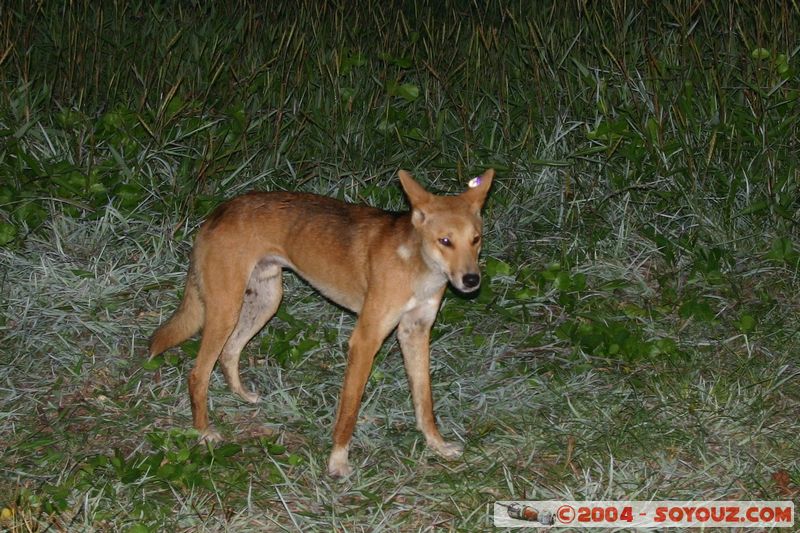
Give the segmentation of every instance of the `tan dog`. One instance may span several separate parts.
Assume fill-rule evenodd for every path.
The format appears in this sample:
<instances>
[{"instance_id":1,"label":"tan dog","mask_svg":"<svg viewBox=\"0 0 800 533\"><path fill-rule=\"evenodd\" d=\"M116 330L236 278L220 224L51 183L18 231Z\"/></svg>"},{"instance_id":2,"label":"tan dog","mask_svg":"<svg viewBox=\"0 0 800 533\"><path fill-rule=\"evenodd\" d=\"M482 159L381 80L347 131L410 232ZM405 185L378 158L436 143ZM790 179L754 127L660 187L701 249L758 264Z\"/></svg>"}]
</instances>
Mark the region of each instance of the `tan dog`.
<instances>
[{"instance_id":1,"label":"tan dog","mask_svg":"<svg viewBox=\"0 0 800 533\"><path fill-rule=\"evenodd\" d=\"M195 365L188 380L194 426L204 439L219 439L219 434L209 425L207 399L210 375L218 359L230 389L248 402L258 402L259 396L244 389L239 377L239 359L242 348L276 312L282 297L282 268L291 268L332 301L359 315L350 339L348 359L333 435L333 447L327 467L332 476L349 475L348 451L363 392L376 354L384 340L396 328L410 384L417 424L430 448L447 459L460 457L463 446L443 440L434 418L429 368L429 334L448 281L461 292L473 292L479 288L480 276L477 260L481 247L481 210L495 173L491 169L470 182L470 189L457 196L437 196L426 192L405 170L398 173L412 208L411 212L393 213L311 194L287 192L252 192L221 204L201 227L194 246L183 301L173 316L155 332L149 345L151 358L204 329Z\"/></svg>"}]
</instances>

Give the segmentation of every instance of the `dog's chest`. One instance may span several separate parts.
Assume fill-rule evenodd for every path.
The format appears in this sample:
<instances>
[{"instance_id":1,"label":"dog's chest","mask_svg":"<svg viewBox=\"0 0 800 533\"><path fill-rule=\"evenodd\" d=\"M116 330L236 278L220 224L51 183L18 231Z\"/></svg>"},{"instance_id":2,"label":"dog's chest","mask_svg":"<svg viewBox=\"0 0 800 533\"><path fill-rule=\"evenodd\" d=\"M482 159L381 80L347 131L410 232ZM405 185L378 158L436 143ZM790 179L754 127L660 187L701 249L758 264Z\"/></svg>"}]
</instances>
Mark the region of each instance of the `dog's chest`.
<instances>
[{"instance_id":1,"label":"dog's chest","mask_svg":"<svg viewBox=\"0 0 800 533\"><path fill-rule=\"evenodd\" d=\"M412 295L406 302L403 308L403 312L407 312L422 307L429 307L438 308L442 288L447 282L444 276L431 273L417 280L413 289Z\"/></svg>"}]
</instances>

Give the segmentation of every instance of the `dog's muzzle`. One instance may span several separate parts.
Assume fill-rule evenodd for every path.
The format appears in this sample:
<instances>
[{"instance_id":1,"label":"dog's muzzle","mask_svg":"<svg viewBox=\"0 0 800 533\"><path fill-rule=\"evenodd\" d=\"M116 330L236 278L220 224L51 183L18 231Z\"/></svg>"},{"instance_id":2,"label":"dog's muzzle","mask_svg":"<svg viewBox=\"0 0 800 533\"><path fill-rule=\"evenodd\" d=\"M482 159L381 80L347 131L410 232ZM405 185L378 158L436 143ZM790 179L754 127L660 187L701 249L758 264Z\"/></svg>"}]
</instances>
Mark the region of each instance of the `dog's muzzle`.
<instances>
[{"instance_id":1,"label":"dog's muzzle","mask_svg":"<svg viewBox=\"0 0 800 533\"><path fill-rule=\"evenodd\" d=\"M471 273L465 274L462 278L462 283L466 290L473 290L479 286L481 279L479 274Z\"/></svg>"}]
</instances>

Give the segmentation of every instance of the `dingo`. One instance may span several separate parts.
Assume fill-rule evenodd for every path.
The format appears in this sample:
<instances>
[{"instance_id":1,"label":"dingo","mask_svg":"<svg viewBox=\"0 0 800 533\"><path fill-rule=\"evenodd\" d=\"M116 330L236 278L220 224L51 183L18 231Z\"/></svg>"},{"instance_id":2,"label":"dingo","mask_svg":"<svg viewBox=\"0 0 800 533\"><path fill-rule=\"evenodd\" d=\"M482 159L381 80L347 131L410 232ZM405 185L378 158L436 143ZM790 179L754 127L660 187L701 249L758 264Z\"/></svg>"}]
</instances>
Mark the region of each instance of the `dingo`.
<instances>
[{"instance_id":1,"label":"dingo","mask_svg":"<svg viewBox=\"0 0 800 533\"><path fill-rule=\"evenodd\" d=\"M429 334L448 281L462 293L477 291L481 279L477 260L481 247L481 210L495 173L490 169L470 182L470 188L458 196L437 196L427 192L406 171L399 171L400 181L413 209L407 213L393 213L306 193L286 192L251 192L220 205L200 228L192 253L183 300L174 315L155 332L149 344L150 358L186 340L202 328L202 342L188 382L194 426L205 440L221 438L209 424L207 401L210 374L218 359L230 389L248 402L258 402L258 394L246 391L239 380L240 351L276 312L282 297L282 268L292 269L332 301L359 315L349 342L348 358L333 434L333 447L327 465L331 476L349 476L348 451L362 396L377 350L395 326L407 371L417 423L431 449L448 460L460 457L463 446L444 441L435 423L429 372Z\"/></svg>"}]
</instances>

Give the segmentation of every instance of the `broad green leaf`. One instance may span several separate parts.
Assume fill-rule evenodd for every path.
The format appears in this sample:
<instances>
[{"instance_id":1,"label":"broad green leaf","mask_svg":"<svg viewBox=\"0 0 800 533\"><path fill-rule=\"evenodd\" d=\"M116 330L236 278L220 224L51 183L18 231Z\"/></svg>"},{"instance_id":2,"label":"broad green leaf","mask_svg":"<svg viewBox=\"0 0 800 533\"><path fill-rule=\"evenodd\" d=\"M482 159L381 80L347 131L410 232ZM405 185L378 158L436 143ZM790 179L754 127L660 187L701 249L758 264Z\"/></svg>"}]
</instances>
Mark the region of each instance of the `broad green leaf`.
<instances>
[{"instance_id":1,"label":"broad green leaf","mask_svg":"<svg viewBox=\"0 0 800 533\"><path fill-rule=\"evenodd\" d=\"M491 278L498 276L510 276L512 271L511 266L507 263L499 259L489 257L486 261L485 271L487 275Z\"/></svg>"},{"instance_id":2,"label":"broad green leaf","mask_svg":"<svg viewBox=\"0 0 800 533\"><path fill-rule=\"evenodd\" d=\"M742 333L749 333L754 329L756 322L755 318L751 315L746 313L741 315L738 321L737 326Z\"/></svg>"},{"instance_id":3,"label":"broad green leaf","mask_svg":"<svg viewBox=\"0 0 800 533\"><path fill-rule=\"evenodd\" d=\"M18 231L15 225L8 223L0 222L0 246L4 246L10 243L16 238Z\"/></svg>"}]
</instances>

